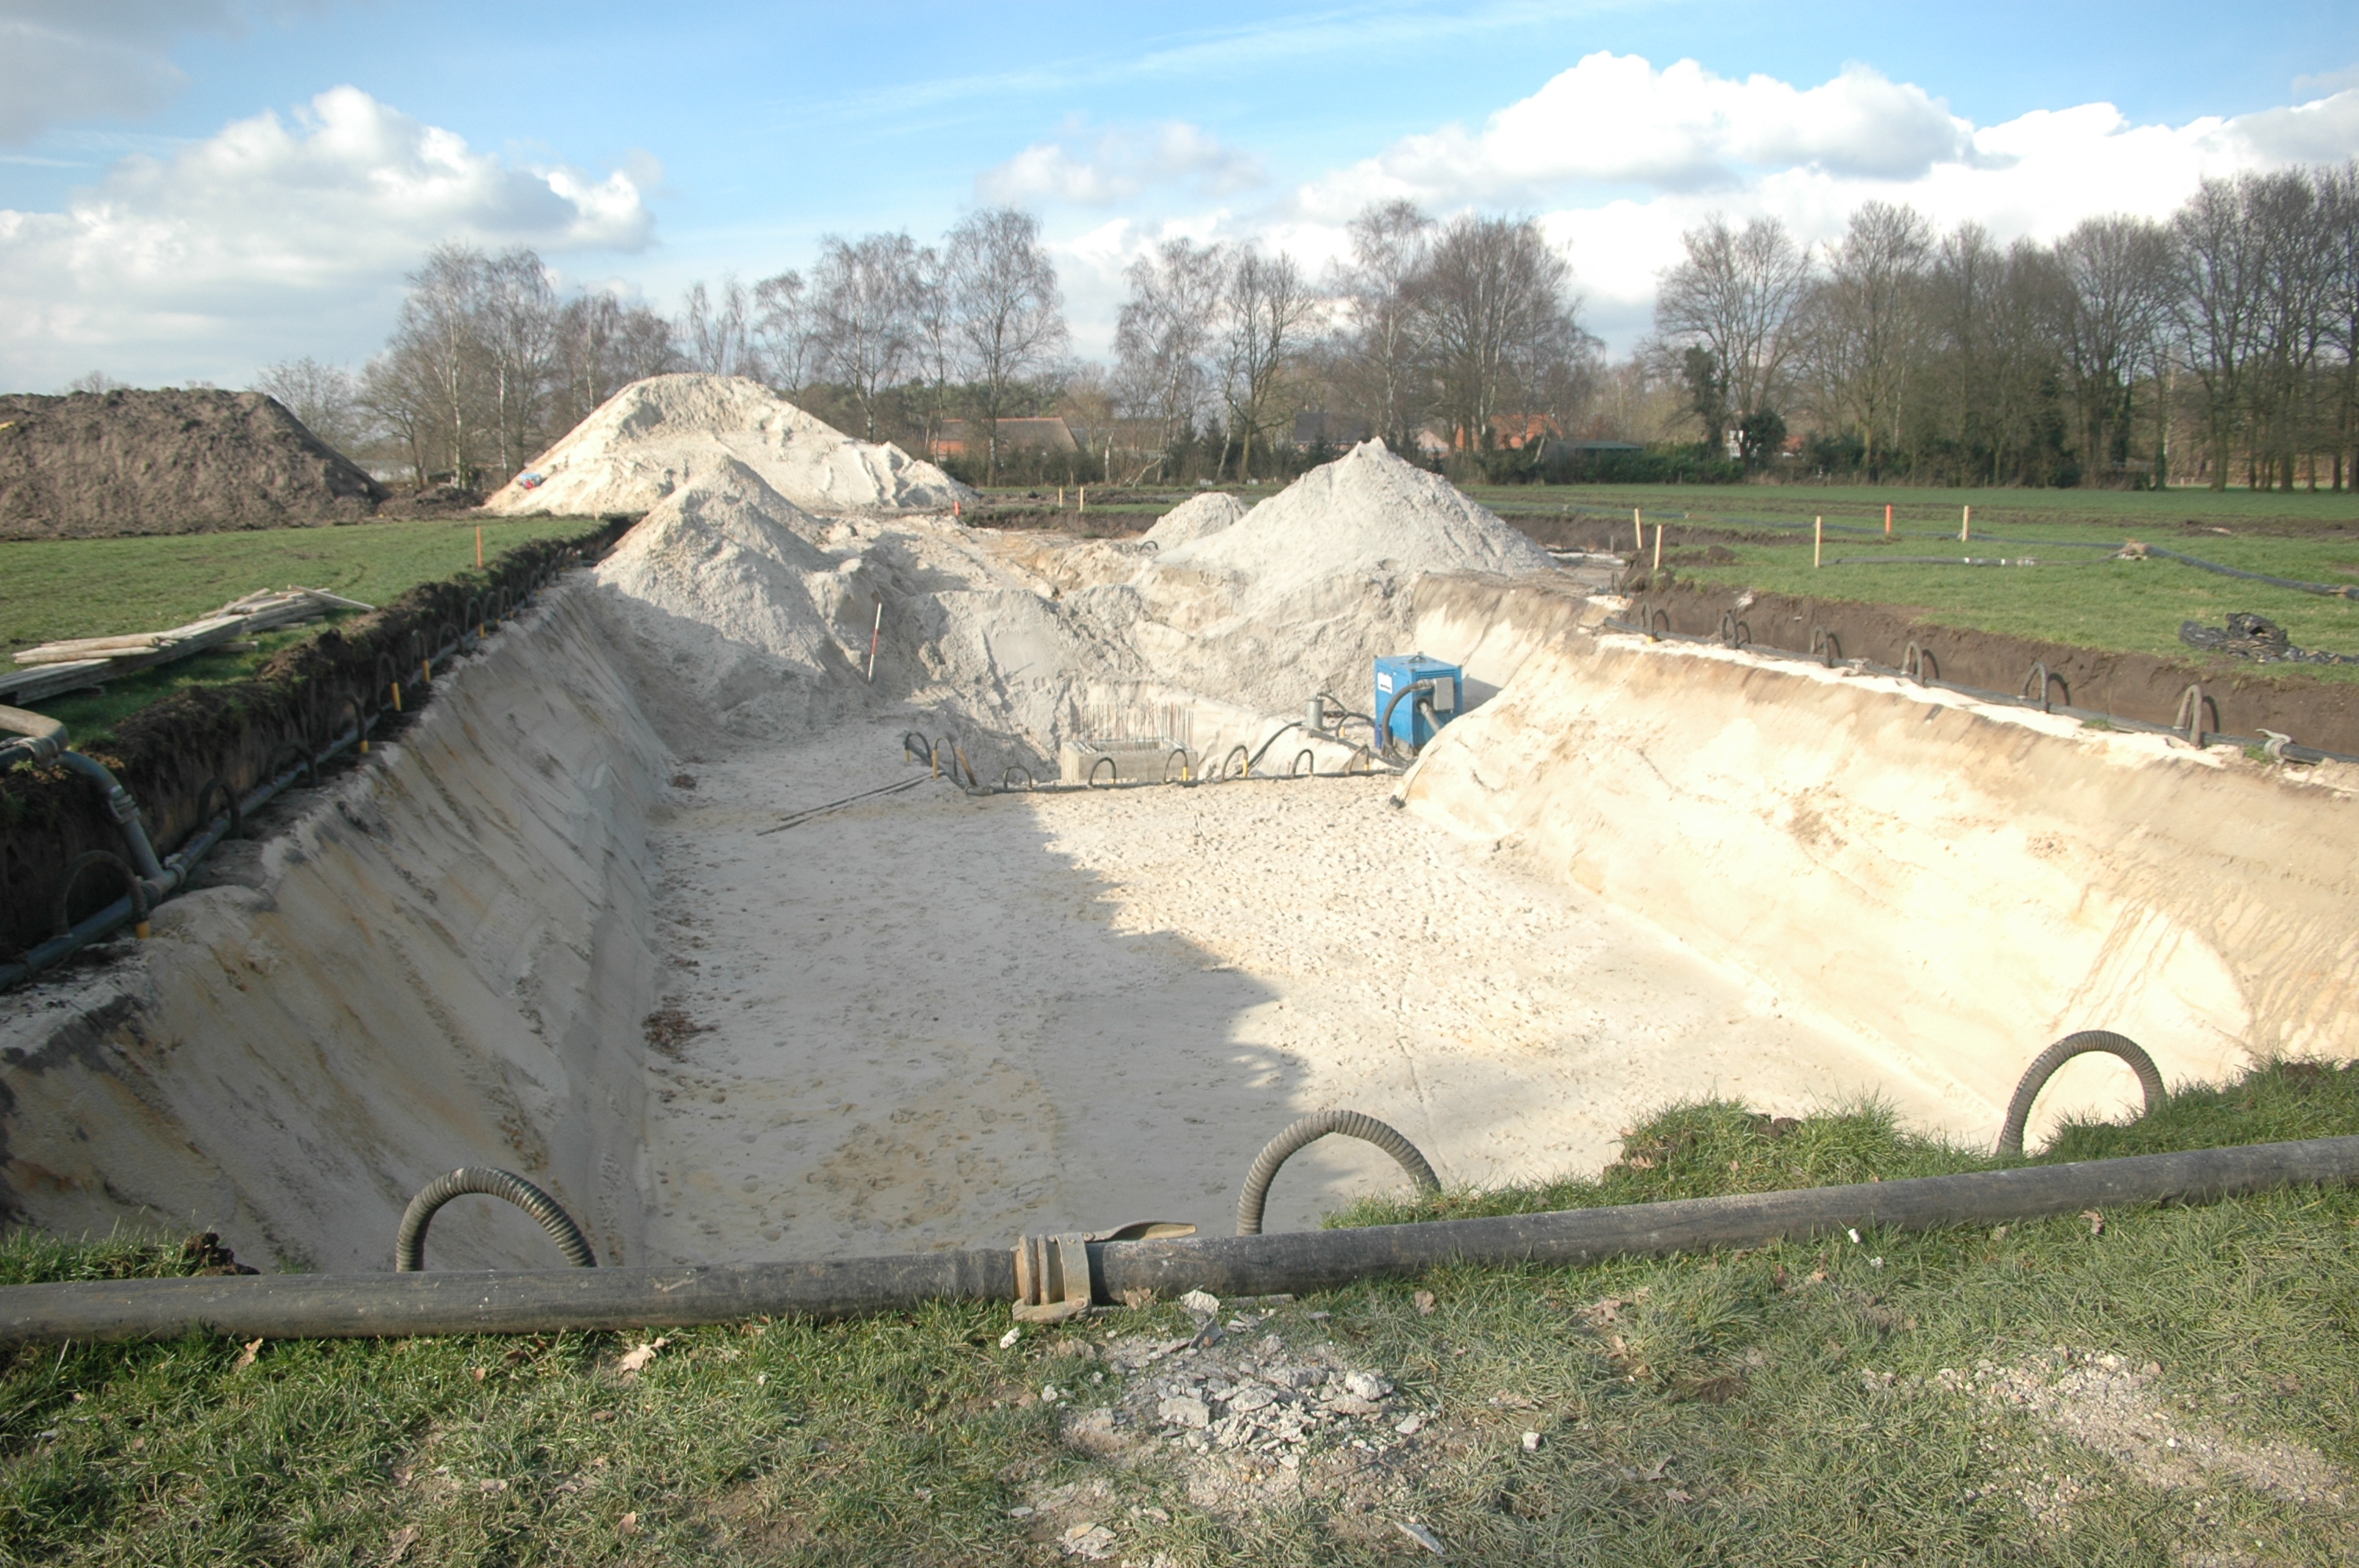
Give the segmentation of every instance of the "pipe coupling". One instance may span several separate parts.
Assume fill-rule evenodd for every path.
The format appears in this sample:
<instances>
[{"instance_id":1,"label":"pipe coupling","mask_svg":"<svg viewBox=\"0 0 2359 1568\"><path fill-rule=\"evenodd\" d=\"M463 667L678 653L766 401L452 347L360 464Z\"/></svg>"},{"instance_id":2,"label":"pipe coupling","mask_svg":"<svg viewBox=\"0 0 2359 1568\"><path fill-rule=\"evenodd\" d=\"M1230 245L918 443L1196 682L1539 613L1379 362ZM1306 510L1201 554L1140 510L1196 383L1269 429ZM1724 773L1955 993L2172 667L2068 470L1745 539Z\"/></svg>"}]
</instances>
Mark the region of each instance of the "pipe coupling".
<instances>
[{"instance_id":1,"label":"pipe coupling","mask_svg":"<svg viewBox=\"0 0 2359 1568\"><path fill-rule=\"evenodd\" d=\"M1018 1322L1054 1324L1082 1315L1094 1303L1089 1247L1107 1242L1172 1238L1195 1235L1197 1227L1186 1222L1144 1221L1091 1233L1063 1233L1019 1237L1015 1252L1016 1301L1012 1314Z\"/></svg>"}]
</instances>

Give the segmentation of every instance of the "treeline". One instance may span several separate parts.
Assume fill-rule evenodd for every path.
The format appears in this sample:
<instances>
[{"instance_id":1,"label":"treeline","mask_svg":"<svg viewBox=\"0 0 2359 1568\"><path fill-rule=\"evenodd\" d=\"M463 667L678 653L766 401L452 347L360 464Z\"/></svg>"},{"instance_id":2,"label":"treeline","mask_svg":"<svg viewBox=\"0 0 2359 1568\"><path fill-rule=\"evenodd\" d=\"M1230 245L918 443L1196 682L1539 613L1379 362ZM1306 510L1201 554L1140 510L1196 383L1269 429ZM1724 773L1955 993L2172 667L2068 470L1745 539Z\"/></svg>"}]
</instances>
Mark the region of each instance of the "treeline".
<instances>
[{"instance_id":1,"label":"treeline","mask_svg":"<svg viewBox=\"0 0 2359 1568\"><path fill-rule=\"evenodd\" d=\"M994 208L964 218L929 246L903 232L824 238L810 269L690 288L676 318L600 292L559 299L535 254L441 246L415 273L387 347L356 376L307 359L272 367L256 382L344 450L472 489L504 479L628 381L675 369L756 377L841 428L929 454L975 482L1283 479L1368 435L1467 479L1875 478L1946 484L2359 484L2359 164L2207 181L2170 221L2093 218L2054 243L1998 243L1971 222L1943 235L1908 207L1866 202L1831 245L1799 246L1776 220L1704 222L1660 280L1654 337L1617 364L1582 327L1571 266L1532 220L1467 214L1439 222L1406 201L1372 206L1351 223L1346 261L1314 278L1284 253L1172 239L1131 264L1110 365L1073 361L1057 274L1029 213ZM1071 444L1001 432L1005 418L1060 416Z\"/></svg>"},{"instance_id":2,"label":"treeline","mask_svg":"<svg viewBox=\"0 0 2359 1568\"><path fill-rule=\"evenodd\" d=\"M2286 488L2354 483L2359 466L2359 164L2208 180L2167 222L2115 215L2086 221L2053 244L1997 244L1975 223L1941 234L1912 209L1870 201L1853 214L1843 238L1813 256L1768 219L1734 229L1717 219L1685 235L1686 258L1662 276L1650 357L1677 384L1692 431L1722 434L1748 467L1829 477L1854 474L1948 483L2143 485L2172 480Z\"/></svg>"}]
</instances>

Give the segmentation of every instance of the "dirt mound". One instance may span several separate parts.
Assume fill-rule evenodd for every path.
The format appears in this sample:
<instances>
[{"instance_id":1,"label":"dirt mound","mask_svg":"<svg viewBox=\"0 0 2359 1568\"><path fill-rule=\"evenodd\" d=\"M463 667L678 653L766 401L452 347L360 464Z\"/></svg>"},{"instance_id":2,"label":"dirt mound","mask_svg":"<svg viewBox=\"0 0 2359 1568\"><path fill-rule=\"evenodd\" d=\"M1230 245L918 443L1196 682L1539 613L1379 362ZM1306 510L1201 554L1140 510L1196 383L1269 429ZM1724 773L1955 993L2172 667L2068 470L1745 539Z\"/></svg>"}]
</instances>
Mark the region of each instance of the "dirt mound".
<instances>
[{"instance_id":1,"label":"dirt mound","mask_svg":"<svg viewBox=\"0 0 2359 1568\"><path fill-rule=\"evenodd\" d=\"M1162 516L1143 536L1162 549L1171 549L1221 533L1241 520L1251 508L1235 495L1215 492L1190 498Z\"/></svg>"},{"instance_id":2,"label":"dirt mound","mask_svg":"<svg viewBox=\"0 0 2359 1568\"><path fill-rule=\"evenodd\" d=\"M1516 572L1549 569L1553 564L1545 550L1437 475L1396 458L1380 441L1369 441L1336 461L1314 470L1224 530L1161 553L1160 562L1242 577L1258 600L1297 589L1323 579L1381 570L1394 573Z\"/></svg>"},{"instance_id":3,"label":"dirt mound","mask_svg":"<svg viewBox=\"0 0 2359 1568\"><path fill-rule=\"evenodd\" d=\"M363 470L321 440L277 401L259 393L168 389L64 395L0 395L0 538L26 539L192 533L348 522L370 517L387 492Z\"/></svg>"},{"instance_id":4,"label":"dirt mound","mask_svg":"<svg viewBox=\"0 0 2359 1568\"><path fill-rule=\"evenodd\" d=\"M650 377L625 387L485 503L485 510L499 514L614 515L647 513L674 491L731 461L745 465L771 489L803 509L829 513L944 510L974 495L935 466L912 459L891 444L875 445L850 438L749 379L686 373Z\"/></svg>"}]
</instances>

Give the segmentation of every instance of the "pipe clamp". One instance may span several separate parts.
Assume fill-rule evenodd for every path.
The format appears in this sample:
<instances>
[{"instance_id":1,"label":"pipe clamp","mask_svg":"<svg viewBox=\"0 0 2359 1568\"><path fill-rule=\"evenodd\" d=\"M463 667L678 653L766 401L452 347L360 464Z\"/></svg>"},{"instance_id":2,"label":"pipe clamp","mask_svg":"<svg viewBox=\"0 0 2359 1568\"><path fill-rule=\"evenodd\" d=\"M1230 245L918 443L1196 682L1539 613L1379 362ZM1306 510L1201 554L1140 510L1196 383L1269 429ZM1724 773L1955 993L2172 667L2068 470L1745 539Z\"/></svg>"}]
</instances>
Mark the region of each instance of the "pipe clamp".
<instances>
[{"instance_id":1,"label":"pipe clamp","mask_svg":"<svg viewBox=\"0 0 2359 1568\"><path fill-rule=\"evenodd\" d=\"M1092 1233L1074 1232L1020 1237L1015 1250L1016 1301L1013 1314L1018 1322L1050 1324L1069 1320L1085 1314L1093 1303L1089 1246L1108 1241L1174 1238L1195 1235L1197 1227L1185 1222L1145 1221Z\"/></svg>"}]
</instances>

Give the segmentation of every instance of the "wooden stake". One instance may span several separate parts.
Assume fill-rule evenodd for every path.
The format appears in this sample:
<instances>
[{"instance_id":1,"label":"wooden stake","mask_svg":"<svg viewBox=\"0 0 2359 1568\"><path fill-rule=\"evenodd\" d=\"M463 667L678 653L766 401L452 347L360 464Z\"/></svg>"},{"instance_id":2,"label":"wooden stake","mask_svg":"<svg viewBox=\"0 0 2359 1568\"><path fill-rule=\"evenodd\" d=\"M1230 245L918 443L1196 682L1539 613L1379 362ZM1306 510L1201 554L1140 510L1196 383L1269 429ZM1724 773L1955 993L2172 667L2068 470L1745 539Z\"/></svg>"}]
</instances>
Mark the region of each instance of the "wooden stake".
<instances>
[{"instance_id":1,"label":"wooden stake","mask_svg":"<svg viewBox=\"0 0 2359 1568\"><path fill-rule=\"evenodd\" d=\"M1814 569L1822 567L1823 523L1823 516L1814 517Z\"/></svg>"},{"instance_id":2,"label":"wooden stake","mask_svg":"<svg viewBox=\"0 0 2359 1568\"><path fill-rule=\"evenodd\" d=\"M480 524L475 527L475 566L479 569L484 567L483 530Z\"/></svg>"},{"instance_id":3,"label":"wooden stake","mask_svg":"<svg viewBox=\"0 0 2359 1568\"><path fill-rule=\"evenodd\" d=\"M1661 562L1665 528L1665 524L1658 524L1656 535L1653 556L1653 570L1660 571Z\"/></svg>"},{"instance_id":4,"label":"wooden stake","mask_svg":"<svg viewBox=\"0 0 2359 1568\"><path fill-rule=\"evenodd\" d=\"M876 598L875 618L872 632L872 644L867 667L866 677L869 684L873 684L874 673L881 631L881 623L883 606L880 594Z\"/></svg>"},{"instance_id":5,"label":"wooden stake","mask_svg":"<svg viewBox=\"0 0 2359 1568\"><path fill-rule=\"evenodd\" d=\"M1634 534L1636 541L1634 547L1635 551L1643 552L1645 548L1645 538L1640 509L1633 507Z\"/></svg>"},{"instance_id":6,"label":"wooden stake","mask_svg":"<svg viewBox=\"0 0 2359 1568\"><path fill-rule=\"evenodd\" d=\"M1885 534L1887 538L1891 537L1893 527L1893 514L1894 510L1892 504L1887 503L1885 512Z\"/></svg>"},{"instance_id":7,"label":"wooden stake","mask_svg":"<svg viewBox=\"0 0 2359 1568\"><path fill-rule=\"evenodd\" d=\"M1077 511L1081 514L1086 514L1086 486L1080 486L1077 493L1078 504Z\"/></svg>"},{"instance_id":8,"label":"wooden stake","mask_svg":"<svg viewBox=\"0 0 2359 1568\"><path fill-rule=\"evenodd\" d=\"M1960 540L1963 542L1970 540L1971 527L1971 505L1962 507Z\"/></svg>"}]
</instances>

